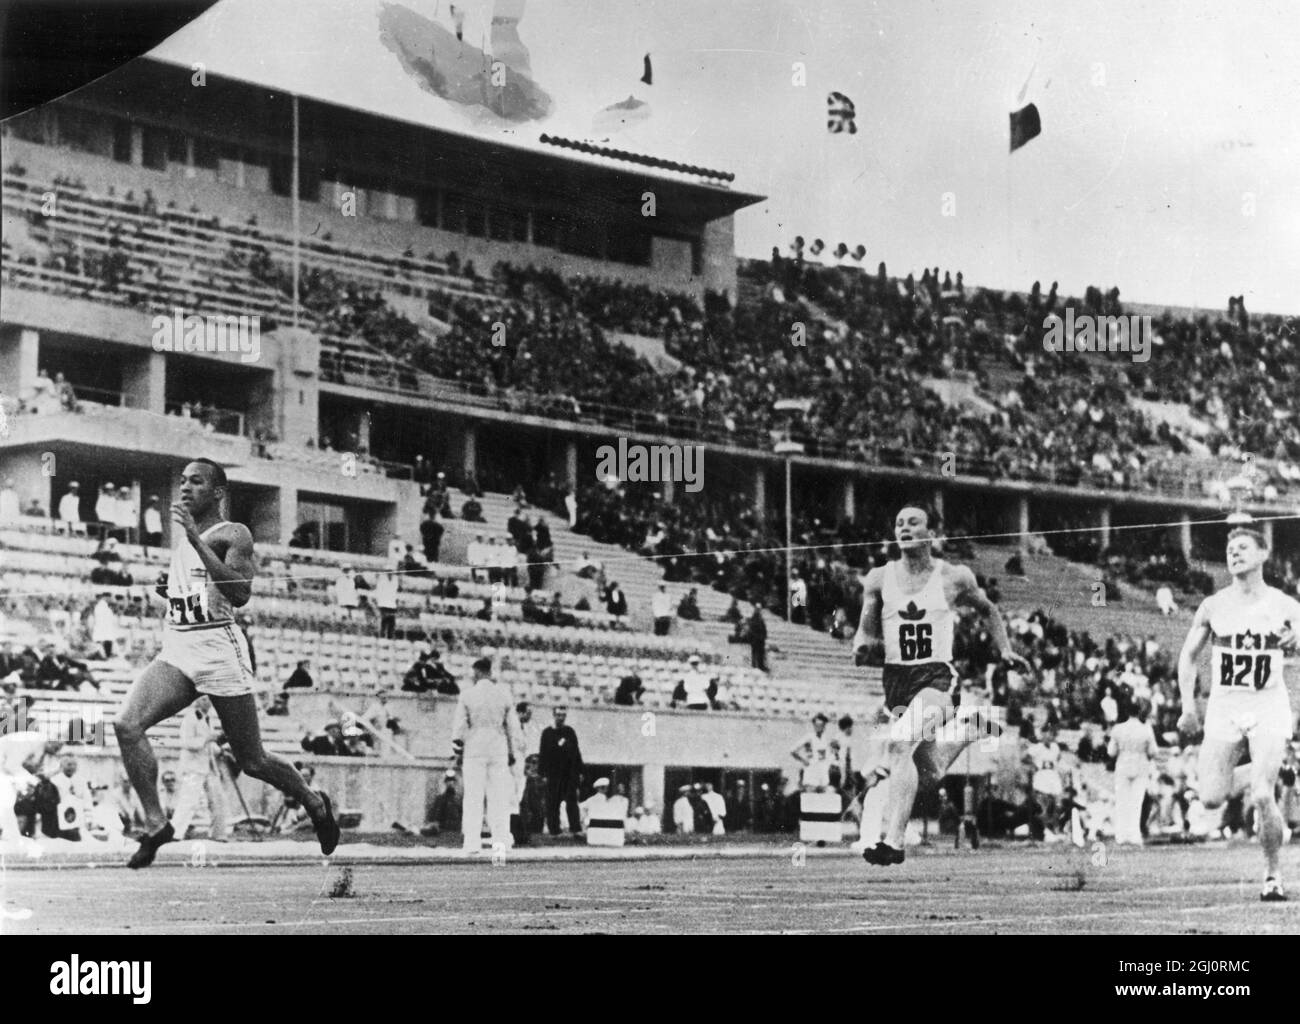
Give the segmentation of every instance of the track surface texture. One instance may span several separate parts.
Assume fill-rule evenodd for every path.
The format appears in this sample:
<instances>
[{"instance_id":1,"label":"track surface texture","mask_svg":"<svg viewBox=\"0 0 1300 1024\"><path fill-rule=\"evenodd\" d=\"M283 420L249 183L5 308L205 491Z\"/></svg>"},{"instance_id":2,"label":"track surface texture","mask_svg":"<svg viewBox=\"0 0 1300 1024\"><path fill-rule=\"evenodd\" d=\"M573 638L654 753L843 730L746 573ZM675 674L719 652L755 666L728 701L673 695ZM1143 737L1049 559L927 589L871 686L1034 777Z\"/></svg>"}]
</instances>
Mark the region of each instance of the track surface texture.
<instances>
[{"instance_id":1,"label":"track surface texture","mask_svg":"<svg viewBox=\"0 0 1300 1024\"><path fill-rule=\"evenodd\" d=\"M496 865L487 858L468 863L306 862L189 867L169 862L139 873L116 867L22 866L4 875L5 934L145 934L742 933L1124 933L1300 933L1300 901L1263 905L1258 899L1262 857L1255 844L1236 842L1197 847L1107 848L1104 854L1058 847L960 850L933 847L911 851L904 866L873 868L848 849L809 850L805 859L788 847L744 857L611 862L512 859ZM1300 848L1284 850L1283 868L1289 878L1300 881Z\"/></svg>"}]
</instances>

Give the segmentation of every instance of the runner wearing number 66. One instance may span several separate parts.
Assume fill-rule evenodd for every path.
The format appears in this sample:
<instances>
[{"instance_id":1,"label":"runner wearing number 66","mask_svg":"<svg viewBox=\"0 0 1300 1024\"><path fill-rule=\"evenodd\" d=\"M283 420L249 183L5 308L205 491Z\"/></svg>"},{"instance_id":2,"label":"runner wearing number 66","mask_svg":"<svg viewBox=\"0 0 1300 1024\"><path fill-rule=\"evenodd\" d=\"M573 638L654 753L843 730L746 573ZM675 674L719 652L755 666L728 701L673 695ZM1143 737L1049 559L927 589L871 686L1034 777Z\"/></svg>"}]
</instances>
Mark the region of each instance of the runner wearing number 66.
<instances>
[{"instance_id":1,"label":"runner wearing number 66","mask_svg":"<svg viewBox=\"0 0 1300 1024\"><path fill-rule=\"evenodd\" d=\"M998 734L1000 727L979 711L958 710L957 672L953 666L953 638L958 604L966 604L986 619L993 642L1002 659L1027 670L1027 662L1011 650L1001 613L988 599L969 568L932 557L931 544L940 535L941 524L936 510L906 505L896 516L894 534L902 557L870 572L864 581L863 608L854 646L857 665L883 662L884 710L893 721L884 761L864 774L867 790L887 778L891 783L883 814L884 836L873 848L865 840L864 860L881 867L904 862L904 835L920 784L937 784L963 749L976 739ZM939 730L956 717L962 721L955 736L940 741Z\"/></svg>"},{"instance_id":2,"label":"runner wearing number 66","mask_svg":"<svg viewBox=\"0 0 1300 1024\"><path fill-rule=\"evenodd\" d=\"M1296 648L1295 624L1300 623L1300 603L1263 581L1263 568L1270 552L1263 534L1245 527L1230 531L1225 555L1232 584L1204 600L1198 609L1180 655L1178 670L1182 705L1179 731L1191 738L1201 729L1196 707L1197 660L1207 641L1211 642L1210 684L1198 770L1201 801L1208 810L1220 807L1234 791L1233 776L1243 745L1249 749L1250 763L1239 770L1249 776L1249 795L1256 812L1256 828L1267 861L1262 901L1281 901L1287 899L1279 871L1279 851L1284 839L1284 824L1275 797L1275 785L1293 729L1292 713L1283 674L1283 658Z\"/></svg>"}]
</instances>

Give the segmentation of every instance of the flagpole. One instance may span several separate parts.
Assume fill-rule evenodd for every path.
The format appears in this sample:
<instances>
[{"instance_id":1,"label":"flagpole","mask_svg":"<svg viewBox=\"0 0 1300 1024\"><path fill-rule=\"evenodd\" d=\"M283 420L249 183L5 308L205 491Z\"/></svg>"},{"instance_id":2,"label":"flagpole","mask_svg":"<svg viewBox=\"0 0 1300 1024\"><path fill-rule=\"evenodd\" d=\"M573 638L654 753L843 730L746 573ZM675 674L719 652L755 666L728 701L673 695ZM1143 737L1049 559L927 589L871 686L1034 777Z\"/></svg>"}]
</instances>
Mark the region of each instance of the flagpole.
<instances>
[{"instance_id":1,"label":"flagpole","mask_svg":"<svg viewBox=\"0 0 1300 1024\"><path fill-rule=\"evenodd\" d=\"M300 281L300 148L299 97L294 93L291 98L292 102L293 137L292 142L292 229L293 235L292 258L293 302L293 325L296 329L299 325Z\"/></svg>"}]
</instances>

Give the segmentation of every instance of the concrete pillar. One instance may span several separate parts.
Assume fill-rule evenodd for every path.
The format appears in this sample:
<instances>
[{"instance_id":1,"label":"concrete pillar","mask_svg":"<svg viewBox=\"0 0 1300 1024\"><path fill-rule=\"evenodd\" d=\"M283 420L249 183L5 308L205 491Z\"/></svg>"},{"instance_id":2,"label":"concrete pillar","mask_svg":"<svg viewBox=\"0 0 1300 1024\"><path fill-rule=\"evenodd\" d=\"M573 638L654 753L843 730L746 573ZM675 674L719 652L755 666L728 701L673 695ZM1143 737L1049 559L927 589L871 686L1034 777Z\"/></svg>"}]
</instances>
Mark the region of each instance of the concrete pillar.
<instances>
[{"instance_id":1,"label":"concrete pillar","mask_svg":"<svg viewBox=\"0 0 1300 1024\"><path fill-rule=\"evenodd\" d=\"M61 484L56 491L52 487L52 479L44 474L41 452L33 448L0 451L0 481L13 478L21 509L26 507L34 498L48 514L53 500L61 496L65 489Z\"/></svg>"},{"instance_id":2,"label":"concrete pillar","mask_svg":"<svg viewBox=\"0 0 1300 1024\"><path fill-rule=\"evenodd\" d=\"M297 491L291 487L281 487L278 493L279 527L280 543L287 545L293 534L298 524L298 498Z\"/></svg>"},{"instance_id":3,"label":"concrete pillar","mask_svg":"<svg viewBox=\"0 0 1300 1024\"><path fill-rule=\"evenodd\" d=\"M34 329L23 329L11 333L7 331L0 341L0 392L11 399L24 398L30 395L38 374L39 336Z\"/></svg>"},{"instance_id":4,"label":"concrete pillar","mask_svg":"<svg viewBox=\"0 0 1300 1024\"><path fill-rule=\"evenodd\" d=\"M1022 551L1027 547L1029 530L1030 530L1029 501L1028 496L1020 496L1017 500L1017 524L1018 542Z\"/></svg>"},{"instance_id":5,"label":"concrete pillar","mask_svg":"<svg viewBox=\"0 0 1300 1024\"><path fill-rule=\"evenodd\" d=\"M767 521L766 467L762 462L755 466L753 486L755 513L760 521Z\"/></svg>"},{"instance_id":6,"label":"concrete pillar","mask_svg":"<svg viewBox=\"0 0 1300 1024\"><path fill-rule=\"evenodd\" d=\"M941 487L936 487L933 492L932 497L932 504L938 514L941 518L945 516L944 492Z\"/></svg>"},{"instance_id":7,"label":"concrete pillar","mask_svg":"<svg viewBox=\"0 0 1300 1024\"><path fill-rule=\"evenodd\" d=\"M357 415L354 427L358 440L358 451L370 452L370 435L371 417L369 411L361 411Z\"/></svg>"},{"instance_id":8,"label":"concrete pillar","mask_svg":"<svg viewBox=\"0 0 1300 1024\"><path fill-rule=\"evenodd\" d=\"M850 474L844 480L842 486L841 515L844 520L850 522L855 522L857 517L856 502L856 478Z\"/></svg>"},{"instance_id":9,"label":"concrete pillar","mask_svg":"<svg viewBox=\"0 0 1300 1024\"><path fill-rule=\"evenodd\" d=\"M143 126L134 123L131 127L131 165L135 167L139 167L143 165L143 152L144 148L143 131Z\"/></svg>"},{"instance_id":10,"label":"concrete pillar","mask_svg":"<svg viewBox=\"0 0 1300 1024\"><path fill-rule=\"evenodd\" d=\"M660 489L662 495L662 499L665 503L670 504L674 501L675 495L675 482L670 475L665 479L661 481Z\"/></svg>"},{"instance_id":11,"label":"concrete pillar","mask_svg":"<svg viewBox=\"0 0 1300 1024\"><path fill-rule=\"evenodd\" d=\"M129 407L149 411L160 415L165 412L166 359L164 353L150 352L137 357L124 360L122 374L125 402Z\"/></svg>"},{"instance_id":12,"label":"concrete pillar","mask_svg":"<svg viewBox=\"0 0 1300 1024\"><path fill-rule=\"evenodd\" d=\"M1274 535L1274 521L1270 519L1260 522L1259 526L1270 551L1273 551Z\"/></svg>"},{"instance_id":13,"label":"concrete pillar","mask_svg":"<svg viewBox=\"0 0 1300 1024\"><path fill-rule=\"evenodd\" d=\"M1101 550L1106 550L1110 545L1111 520L1112 506L1107 503L1099 507L1098 516L1098 538Z\"/></svg>"},{"instance_id":14,"label":"concrete pillar","mask_svg":"<svg viewBox=\"0 0 1300 1024\"><path fill-rule=\"evenodd\" d=\"M565 442L564 459L564 479L567 486L576 490L578 486L578 450L576 440L569 439Z\"/></svg>"},{"instance_id":15,"label":"concrete pillar","mask_svg":"<svg viewBox=\"0 0 1300 1024\"><path fill-rule=\"evenodd\" d=\"M1179 545L1184 557L1190 559L1192 555L1192 542L1191 521L1190 516L1186 511L1180 514L1179 525Z\"/></svg>"},{"instance_id":16,"label":"concrete pillar","mask_svg":"<svg viewBox=\"0 0 1300 1024\"><path fill-rule=\"evenodd\" d=\"M642 770L643 794L643 805L647 807L653 806L656 814L662 816L667 806L665 802L664 781L666 765L660 763L644 764Z\"/></svg>"},{"instance_id":17,"label":"concrete pillar","mask_svg":"<svg viewBox=\"0 0 1300 1024\"><path fill-rule=\"evenodd\" d=\"M467 422L462 431L462 474L467 478L472 475L477 475L477 448L478 426L472 422Z\"/></svg>"}]
</instances>

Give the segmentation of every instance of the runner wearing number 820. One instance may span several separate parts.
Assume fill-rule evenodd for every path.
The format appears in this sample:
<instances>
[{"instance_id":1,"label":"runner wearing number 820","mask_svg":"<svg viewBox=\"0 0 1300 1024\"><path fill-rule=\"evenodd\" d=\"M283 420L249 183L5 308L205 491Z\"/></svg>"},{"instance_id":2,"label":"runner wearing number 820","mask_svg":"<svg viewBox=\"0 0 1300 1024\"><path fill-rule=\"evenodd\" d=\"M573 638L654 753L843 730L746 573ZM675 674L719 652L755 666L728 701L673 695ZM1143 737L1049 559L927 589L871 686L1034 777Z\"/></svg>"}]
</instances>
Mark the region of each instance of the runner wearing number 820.
<instances>
[{"instance_id":1,"label":"runner wearing number 820","mask_svg":"<svg viewBox=\"0 0 1300 1024\"><path fill-rule=\"evenodd\" d=\"M1249 776L1250 798L1255 807L1257 828L1266 861L1266 875L1261 900L1286 900L1279 870L1279 855L1285 828L1275 797L1275 785L1293 729L1292 713L1283 674L1283 658L1296 647L1295 625L1300 622L1300 603L1263 581L1263 568L1270 552L1264 536L1251 528L1236 528L1229 533L1226 555L1232 584L1204 600L1196 614L1179 659L1179 682L1183 709L1178 730L1190 737L1200 730L1196 706L1197 660L1207 640L1211 643L1210 684L1198 770L1201 802L1210 810L1221 806L1234 791L1233 776L1244 743L1249 749L1251 763L1240 770Z\"/></svg>"}]
</instances>

